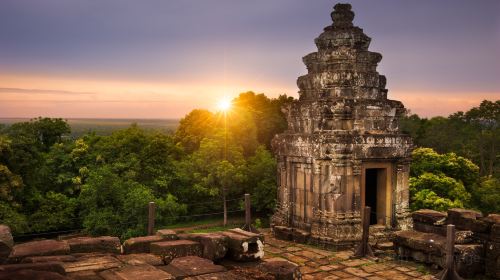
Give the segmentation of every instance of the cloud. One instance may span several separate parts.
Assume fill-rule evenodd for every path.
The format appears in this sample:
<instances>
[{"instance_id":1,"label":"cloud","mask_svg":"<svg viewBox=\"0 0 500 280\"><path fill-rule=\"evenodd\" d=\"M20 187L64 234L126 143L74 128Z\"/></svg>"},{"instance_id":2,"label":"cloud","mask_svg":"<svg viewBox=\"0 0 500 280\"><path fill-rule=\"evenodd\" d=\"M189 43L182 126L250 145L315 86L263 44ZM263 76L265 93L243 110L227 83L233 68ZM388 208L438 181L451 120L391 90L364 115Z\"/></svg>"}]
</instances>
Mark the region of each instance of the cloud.
<instances>
[{"instance_id":1,"label":"cloud","mask_svg":"<svg viewBox=\"0 0 500 280\"><path fill-rule=\"evenodd\" d=\"M6 93L27 94L47 94L68 95L94 95L97 93L93 92L81 92L77 91L55 90L36 89L14 88L0 88L0 93Z\"/></svg>"}]
</instances>

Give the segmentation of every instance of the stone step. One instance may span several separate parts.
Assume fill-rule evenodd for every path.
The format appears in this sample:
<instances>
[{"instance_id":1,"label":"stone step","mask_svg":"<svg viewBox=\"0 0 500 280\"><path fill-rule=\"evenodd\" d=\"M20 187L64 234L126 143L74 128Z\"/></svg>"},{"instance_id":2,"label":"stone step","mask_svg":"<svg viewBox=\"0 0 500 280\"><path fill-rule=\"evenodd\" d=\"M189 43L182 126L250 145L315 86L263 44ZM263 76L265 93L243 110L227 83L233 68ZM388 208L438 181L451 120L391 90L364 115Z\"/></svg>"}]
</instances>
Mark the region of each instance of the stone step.
<instances>
[{"instance_id":1,"label":"stone step","mask_svg":"<svg viewBox=\"0 0 500 280\"><path fill-rule=\"evenodd\" d=\"M121 243L119 237L104 236L99 237L82 237L72 238L65 240L70 247L70 253L80 253L101 252L117 254L120 254L121 250Z\"/></svg>"},{"instance_id":2,"label":"stone step","mask_svg":"<svg viewBox=\"0 0 500 280\"><path fill-rule=\"evenodd\" d=\"M57 256L39 256L27 257L22 260L22 263L38 263L57 262L73 262L78 261L76 257L72 255L59 255Z\"/></svg>"},{"instance_id":3,"label":"stone step","mask_svg":"<svg viewBox=\"0 0 500 280\"><path fill-rule=\"evenodd\" d=\"M44 271L56 273L61 275L65 275L66 273L61 263L57 262L47 262L45 263L30 263L16 264L0 265L0 272L10 272L26 270L37 271ZM11 278L14 279L16 278Z\"/></svg>"},{"instance_id":4,"label":"stone step","mask_svg":"<svg viewBox=\"0 0 500 280\"><path fill-rule=\"evenodd\" d=\"M61 255L70 254L70 247L66 242L53 240L42 240L40 241L33 241L16 245L14 246L12 251L9 257L9 262L13 262L13 263L21 261L24 257L38 256Z\"/></svg>"},{"instance_id":5,"label":"stone step","mask_svg":"<svg viewBox=\"0 0 500 280\"><path fill-rule=\"evenodd\" d=\"M228 237L219 233L191 233L189 234L181 234L178 236L182 239L190 240L198 242L203 246L203 250L202 257L208 259L212 260L216 260L224 258L227 252L228 248Z\"/></svg>"},{"instance_id":6,"label":"stone step","mask_svg":"<svg viewBox=\"0 0 500 280\"><path fill-rule=\"evenodd\" d=\"M172 241L166 241L151 243L150 248L151 253L161 256L166 264L170 263L174 258L189 256L202 256L203 248L200 243L189 240L176 240Z\"/></svg>"},{"instance_id":7,"label":"stone step","mask_svg":"<svg viewBox=\"0 0 500 280\"><path fill-rule=\"evenodd\" d=\"M224 267L219 265L215 265L212 261L202 258L195 256L189 256L185 257L176 258L167 266L162 268L162 269L175 277L175 279L184 279L185 277L189 277L207 274L214 273L223 272L227 270Z\"/></svg>"},{"instance_id":8,"label":"stone step","mask_svg":"<svg viewBox=\"0 0 500 280\"><path fill-rule=\"evenodd\" d=\"M114 257L110 256L102 256L98 257L90 256L88 258L84 257L80 259L75 262L70 262L62 264L66 273L70 273L75 272L93 270L91 271L104 270L119 267L123 264L119 260Z\"/></svg>"},{"instance_id":9,"label":"stone step","mask_svg":"<svg viewBox=\"0 0 500 280\"><path fill-rule=\"evenodd\" d=\"M150 253L150 247L151 243L157 242L164 241L163 237L159 235L154 235L150 236L147 236L131 238L127 240L123 243L123 254L140 253Z\"/></svg>"},{"instance_id":10,"label":"stone step","mask_svg":"<svg viewBox=\"0 0 500 280\"><path fill-rule=\"evenodd\" d=\"M140 253L138 254L134 254L118 255L117 258L121 261L126 264L132 265L136 265L147 264L155 266L164 265L163 261L161 257L157 255L144 253Z\"/></svg>"},{"instance_id":11,"label":"stone step","mask_svg":"<svg viewBox=\"0 0 500 280\"><path fill-rule=\"evenodd\" d=\"M157 236L161 236L163 239L164 240L177 240L178 238L177 234L174 230L166 229L160 229L162 230L157 230L156 234Z\"/></svg>"},{"instance_id":12,"label":"stone step","mask_svg":"<svg viewBox=\"0 0 500 280\"><path fill-rule=\"evenodd\" d=\"M126 266L116 269L104 271L99 273L99 276L106 280L161 280L173 280L175 279L172 275L165 271L156 268L156 267L146 264L141 264L143 265Z\"/></svg>"}]
</instances>

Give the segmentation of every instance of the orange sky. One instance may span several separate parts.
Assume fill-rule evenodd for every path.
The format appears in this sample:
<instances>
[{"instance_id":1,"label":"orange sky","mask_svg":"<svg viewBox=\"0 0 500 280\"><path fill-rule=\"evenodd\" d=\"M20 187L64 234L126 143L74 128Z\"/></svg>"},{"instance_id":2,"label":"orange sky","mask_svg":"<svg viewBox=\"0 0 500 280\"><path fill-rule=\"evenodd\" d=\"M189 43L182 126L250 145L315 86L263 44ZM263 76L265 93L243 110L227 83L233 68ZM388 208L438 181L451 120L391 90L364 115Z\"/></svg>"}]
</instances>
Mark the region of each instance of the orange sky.
<instances>
[{"instance_id":1,"label":"orange sky","mask_svg":"<svg viewBox=\"0 0 500 280\"><path fill-rule=\"evenodd\" d=\"M298 97L297 89L269 82L257 86L251 82L233 80L231 85L223 81L210 80L193 83L166 83L92 79L88 80L27 75L12 75L0 74L2 85L0 89L0 117L34 117L41 116L75 118L181 118L189 111L196 108L205 108L214 110L218 100L225 97L234 97L238 93L250 90L258 92L265 92L268 96L275 97L282 93L291 93L293 97ZM478 104L484 99L494 100L499 98L500 94L493 92L479 92L472 94L453 92L403 91L389 89L389 98L399 100L414 113L424 116L448 115L459 110L465 111Z\"/></svg>"}]
</instances>

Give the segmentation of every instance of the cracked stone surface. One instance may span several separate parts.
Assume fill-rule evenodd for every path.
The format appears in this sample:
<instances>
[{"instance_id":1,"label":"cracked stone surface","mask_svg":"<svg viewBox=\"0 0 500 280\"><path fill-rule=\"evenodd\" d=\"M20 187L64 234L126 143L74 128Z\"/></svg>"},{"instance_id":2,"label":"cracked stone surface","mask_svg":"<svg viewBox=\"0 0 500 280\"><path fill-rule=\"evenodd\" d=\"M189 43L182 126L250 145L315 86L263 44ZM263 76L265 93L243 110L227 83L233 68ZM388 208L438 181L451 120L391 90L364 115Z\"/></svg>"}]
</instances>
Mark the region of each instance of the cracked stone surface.
<instances>
[{"instance_id":1,"label":"cracked stone surface","mask_svg":"<svg viewBox=\"0 0 500 280\"><path fill-rule=\"evenodd\" d=\"M320 279L330 280L337 279L368 279L372 280L383 279L399 280L420 279L435 279L433 275L438 271L433 271L428 267L411 262L394 259L394 255L388 253L386 257L380 257L377 261L364 258L360 259L352 259L353 253L350 251L334 251L326 250L308 245L275 239L270 232L265 232L265 249L264 261L275 260L287 261L299 265L303 280Z\"/></svg>"}]
</instances>

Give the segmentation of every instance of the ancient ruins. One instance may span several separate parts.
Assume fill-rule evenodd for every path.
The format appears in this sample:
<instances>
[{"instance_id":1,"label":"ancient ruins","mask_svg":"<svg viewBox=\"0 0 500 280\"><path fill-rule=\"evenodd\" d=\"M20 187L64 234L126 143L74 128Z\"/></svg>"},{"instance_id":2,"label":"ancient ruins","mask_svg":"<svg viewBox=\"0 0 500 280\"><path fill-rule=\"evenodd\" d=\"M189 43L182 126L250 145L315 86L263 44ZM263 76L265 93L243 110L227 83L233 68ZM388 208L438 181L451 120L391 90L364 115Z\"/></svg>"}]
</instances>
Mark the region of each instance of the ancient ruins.
<instances>
[{"instance_id":1,"label":"ancient ruins","mask_svg":"<svg viewBox=\"0 0 500 280\"><path fill-rule=\"evenodd\" d=\"M315 41L318 51L302 57L309 73L298 78L299 99L285 109L288 122L288 130L273 139L273 148L278 160L278 208L272 220L274 232L279 235L294 235L302 238L340 245L358 241L361 236L361 210L365 205L372 208L371 222L392 229L406 229L409 225L409 191L408 187L409 167L412 142L410 138L399 131L399 119L406 111L402 102L387 99L386 78L375 70L382 58L381 54L369 51L370 39L360 28L353 25L354 14L349 4L336 4L331 15L334 24L326 27Z\"/></svg>"}]
</instances>

